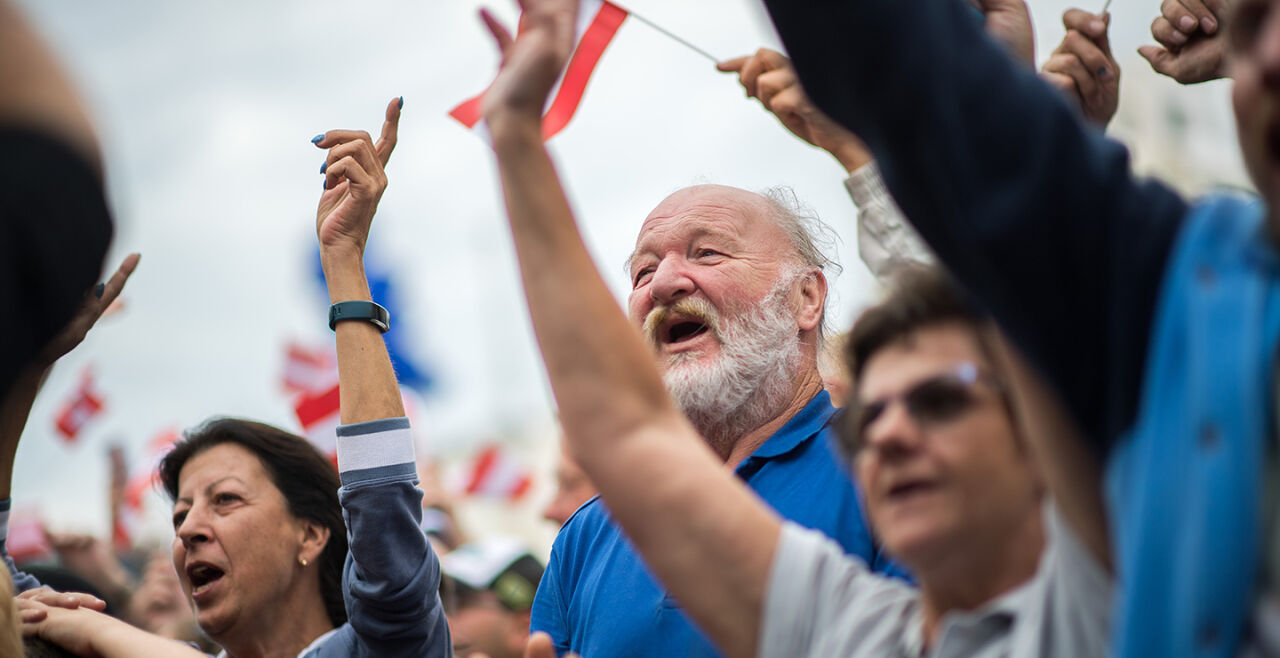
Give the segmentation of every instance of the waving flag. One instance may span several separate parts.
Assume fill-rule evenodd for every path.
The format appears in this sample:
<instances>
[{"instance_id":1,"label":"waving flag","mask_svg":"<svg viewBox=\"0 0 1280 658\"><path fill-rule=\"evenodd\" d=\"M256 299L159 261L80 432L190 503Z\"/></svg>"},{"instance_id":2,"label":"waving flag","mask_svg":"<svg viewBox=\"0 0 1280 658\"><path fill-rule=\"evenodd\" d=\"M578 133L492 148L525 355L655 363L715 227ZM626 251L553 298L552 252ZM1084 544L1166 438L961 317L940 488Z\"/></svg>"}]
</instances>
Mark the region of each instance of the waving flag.
<instances>
[{"instance_id":1,"label":"waving flag","mask_svg":"<svg viewBox=\"0 0 1280 658\"><path fill-rule=\"evenodd\" d=\"M464 490L466 494L494 498L501 498L513 503L530 490L532 483L532 476L529 468L497 445L490 445L481 450L477 455L468 472Z\"/></svg>"},{"instance_id":2,"label":"waving flag","mask_svg":"<svg viewBox=\"0 0 1280 658\"><path fill-rule=\"evenodd\" d=\"M295 402L295 413L303 429L304 435L315 447L327 456L336 457L336 430L340 422L340 392L336 381L329 389L303 394Z\"/></svg>"},{"instance_id":3,"label":"waving flag","mask_svg":"<svg viewBox=\"0 0 1280 658\"><path fill-rule=\"evenodd\" d=\"M558 84L558 89L553 91L552 100L543 118L543 139L547 140L563 130L575 113L582 99L587 84L605 50L628 15L628 11L607 0L583 0L579 11L575 49ZM456 106L449 115L471 129L482 119L481 108L484 94L482 93Z\"/></svg>"},{"instance_id":4,"label":"waving flag","mask_svg":"<svg viewBox=\"0 0 1280 658\"><path fill-rule=\"evenodd\" d=\"M86 370L82 376L80 384L70 399L66 401L57 416L56 427L58 431L69 443L74 442L83 428L95 417L104 411L104 404L102 398L93 391L93 378L91 370Z\"/></svg>"}]
</instances>

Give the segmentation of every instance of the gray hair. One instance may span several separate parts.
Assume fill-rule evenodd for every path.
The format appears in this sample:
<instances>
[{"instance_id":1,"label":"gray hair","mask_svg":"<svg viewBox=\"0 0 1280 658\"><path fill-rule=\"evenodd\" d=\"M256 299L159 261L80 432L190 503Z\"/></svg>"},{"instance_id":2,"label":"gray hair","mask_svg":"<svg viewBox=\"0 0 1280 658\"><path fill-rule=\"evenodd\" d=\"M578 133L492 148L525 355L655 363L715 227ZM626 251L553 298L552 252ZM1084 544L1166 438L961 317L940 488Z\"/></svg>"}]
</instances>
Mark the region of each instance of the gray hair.
<instances>
[{"instance_id":1,"label":"gray hair","mask_svg":"<svg viewBox=\"0 0 1280 658\"><path fill-rule=\"evenodd\" d=\"M789 237L800 265L822 271L830 279L834 279L842 270L842 265L827 253L834 253L839 236L831 227L821 220L813 209L800 201L791 187L779 185L758 192L768 200L773 210L772 219ZM822 314L818 327L819 353L825 348L825 337L828 330L825 300Z\"/></svg>"},{"instance_id":2,"label":"gray hair","mask_svg":"<svg viewBox=\"0 0 1280 658\"><path fill-rule=\"evenodd\" d=\"M758 192L769 201L773 209L773 220L789 237L801 264L820 270L833 279L843 270L840 264L827 253L834 251L838 238L834 230L819 218L813 209L799 201L794 191L789 186L776 186Z\"/></svg>"}]
</instances>

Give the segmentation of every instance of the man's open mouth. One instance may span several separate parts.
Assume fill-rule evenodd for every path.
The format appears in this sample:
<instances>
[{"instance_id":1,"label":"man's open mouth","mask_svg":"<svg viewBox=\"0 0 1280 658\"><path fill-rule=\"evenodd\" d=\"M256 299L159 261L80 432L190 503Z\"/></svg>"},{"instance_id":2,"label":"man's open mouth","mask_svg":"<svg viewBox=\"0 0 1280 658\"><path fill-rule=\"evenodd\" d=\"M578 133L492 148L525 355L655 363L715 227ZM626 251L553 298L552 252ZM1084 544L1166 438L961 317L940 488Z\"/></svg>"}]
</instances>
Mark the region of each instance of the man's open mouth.
<instances>
[{"instance_id":1,"label":"man's open mouth","mask_svg":"<svg viewBox=\"0 0 1280 658\"><path fill-rule=\"evenodd\" d=\"M666 330L662 340L666 343L671 344L680 343L694 338L704 333L708 330L708 326L700 322L689 320L685 320L676 322Z\"/></svg>"}]
</instances>

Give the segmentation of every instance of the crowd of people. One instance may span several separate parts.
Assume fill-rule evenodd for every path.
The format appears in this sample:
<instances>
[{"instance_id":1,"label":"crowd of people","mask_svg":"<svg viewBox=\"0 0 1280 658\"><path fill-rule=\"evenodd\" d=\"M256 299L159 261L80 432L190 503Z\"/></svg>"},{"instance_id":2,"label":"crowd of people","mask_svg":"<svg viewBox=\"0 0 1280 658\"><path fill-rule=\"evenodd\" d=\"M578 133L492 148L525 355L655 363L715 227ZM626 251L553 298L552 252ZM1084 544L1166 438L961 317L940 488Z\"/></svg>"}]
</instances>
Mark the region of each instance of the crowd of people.
<instances>
[{"instance_id":1,"label":"crowd of people","mask_svg":"<svg viewBox=\"0 0 1280 658\"><path fill-rule=\"evenodd\" d=\"M530 315L562 422L559 490L545 514L561 527L545 566L522 544L493 539L462 542L441 506L424 505L410 430L383 337L393 320L371 297L362 257L396 145L403 99L388 102L380 134L331 129L312 140L326 155L315 226L330 303L341 391L336 467L303 438L252 420L217 417L187 431L159 465L159 481L172 506L174 537L169 555L152 555L139 587L107 557L81 561L80 580L8 564L0 595L0 655L167 656L549 656L1280 656L1280 440L1276 350L1280 331L1280 120L1280 0L1163 0L1142 54L1156 71L1184 84L1231 77L1241 150L1258 195L1215 195L1194 202L1131 173L1126 150L1101 133L1118 107L1120 71L1108 41L1109 15L1071 9L1063 16L1067 36L1037 72L1030 16L1024 0L841 0L764 2L789 55L766 49L719 64L792 133L836 158L858 214L858 254L889 292L838 336L826 320L831 231L788 191L697 185L672 192L641 222L627 267L632 289L621 310L587 250L543 139L542 111L573 49L579 0L523 0L518 32L482 11L503 63L482 101ZM44 374L85 337L140 263L134 254L95 287L112 230L94 131L54 59L7 0L0 0L0 137L6 144L0 298L17 312L0 351L0 555L5 546L14 455ZM67 538L64 550L103 553L91 540Z\"/></svg>"}]
</instances>

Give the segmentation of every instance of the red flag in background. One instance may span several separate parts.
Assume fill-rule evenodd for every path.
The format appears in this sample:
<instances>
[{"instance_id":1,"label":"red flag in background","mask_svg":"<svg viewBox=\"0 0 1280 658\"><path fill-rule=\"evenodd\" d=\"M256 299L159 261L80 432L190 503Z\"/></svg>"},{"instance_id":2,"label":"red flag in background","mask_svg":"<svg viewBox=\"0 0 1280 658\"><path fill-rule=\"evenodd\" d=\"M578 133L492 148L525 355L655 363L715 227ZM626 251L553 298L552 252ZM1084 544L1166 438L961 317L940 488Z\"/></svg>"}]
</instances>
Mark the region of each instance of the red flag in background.
<instances>
[{"instance_id":1,"label":"red flag in background","mask_svg":"<svg viewBox=\"0 0 1280 658\"><path fill-rule=\"evenodd\" d=\"M332 459L336 459L336 430L340 422L340 391L336 381L328 390L311 393L306 393L300 396L295 403L295 413L303 429L305 437L319 450Z\"/></svg>"},{"instance_id":2,"label":"red flag in background","mask_svg":"<svg viewBox=\"0 0 1280 658\"><path fill-rule=\"evenodd\" d=\"M182 436L177 429L170 428L158 433L147 445L143 458L135 462L129 473L128 479L124 487L120 510L131 510L135 514L141 512L145 493L155 486L158 468L161 460L172 448L173 444ZM123 523L123 530L127 532L132 519L126 518Z\"/></svg>"},{"instance_id":3,"label":"red flag in background","mask_svg":"<svg viewBox=\"0 0 1280 658\"><path fill-rule=\"evenodd\" d=\"M90 370L86 369L82 376L81 383L71 398L65 402L57 416L56 427L59 433L70 443L74 442L85 425L104 410L104 403L100 396L93 391L93 376Z\"/></svg>"},{"instance_id":4,"label":"red flag in background","mask_svg":"<svg viewBox=\"0 0 1280 658\"><path fill-rule=\"evenodd\" d=\"M565 128L579 106L589 79L605 50L628 15L628 11L607 0L582 0L578 17L576 47L559 82L559 88L553 92L553 98L543 118L543 140L549 139ZM482 119L481 108L484 94L482 93L456 106L449 114L468 128L473 128Z\"/></svg>"},{"instance_id":5,"label":"red flag in background","mask_svg":"<svg viewBox=\"0 0 1280 658\"><path fill-rule=\"evenodd\" d=\"M479 452L469 471L465 489L466 494L505 499L509 502L514 502L528 492L532 484L532 476L528 467L497 445L489 445Z\"/></svg>"}]
</instances>

